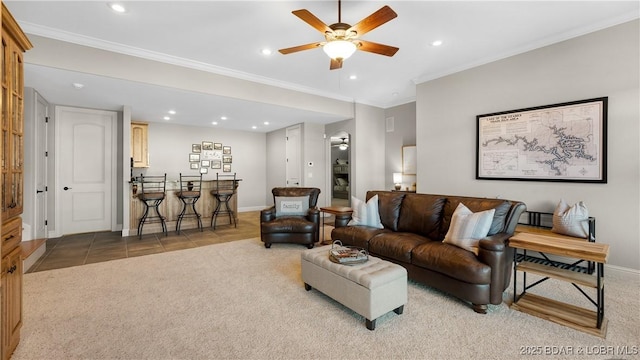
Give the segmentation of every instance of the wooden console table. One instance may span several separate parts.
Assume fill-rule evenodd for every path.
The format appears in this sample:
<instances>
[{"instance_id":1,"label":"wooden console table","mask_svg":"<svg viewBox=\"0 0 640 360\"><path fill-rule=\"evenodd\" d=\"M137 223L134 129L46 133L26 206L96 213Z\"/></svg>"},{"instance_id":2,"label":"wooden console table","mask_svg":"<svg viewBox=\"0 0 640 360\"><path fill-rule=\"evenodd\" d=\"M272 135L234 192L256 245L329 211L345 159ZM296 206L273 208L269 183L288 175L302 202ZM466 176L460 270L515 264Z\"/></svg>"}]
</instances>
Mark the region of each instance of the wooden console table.
<instances>
[{"instance_id":1,"label":"wooden console table","mask_svg":"<svg viewBox=\"0 0 640 360\"><path fill-rule=\"evenodd\" d=\"M516 249L523 249L525 256L519 263L514 250L514 278L513 301L511 308L579 330L597 336L606 337L607 325L607 320L604 316L604 264L607 260L609 253L609 245L607 244L568 239L536 233L524 232L519 232L509 239L509 246ZM526 292L531 288L549 279L553 279L570 282L588 299L596 306L594 311ZM554 262L548 265L535 263L526 260L527 251L534 251L566 257L591 261L596 264L596 274L587 274L560 268ZM523 293L517 294L517 271L523 272ZM544 278L527 286L527 273L544 276ZM579 286L596 288L596 299L595 301Z\"/></svg>"}]
</instances>

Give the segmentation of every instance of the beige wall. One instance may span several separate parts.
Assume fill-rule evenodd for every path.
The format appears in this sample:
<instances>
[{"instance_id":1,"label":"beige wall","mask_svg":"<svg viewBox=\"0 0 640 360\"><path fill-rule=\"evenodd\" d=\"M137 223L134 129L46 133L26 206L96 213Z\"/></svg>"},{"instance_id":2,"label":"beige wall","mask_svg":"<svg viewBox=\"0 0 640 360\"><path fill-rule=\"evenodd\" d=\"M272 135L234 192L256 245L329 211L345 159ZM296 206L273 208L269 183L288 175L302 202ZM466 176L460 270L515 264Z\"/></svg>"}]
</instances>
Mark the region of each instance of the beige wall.
<instances>
[{"instance_id":1,"label":"beige wall","mask_svg":"<svg viewBox=\"0 0 640 360\"><path fill-rule=\"evenodd\" d=\"M561 197L572 203L582 200L588 206L590 214L597 219L597 240L611 245L609 264L632 269L640 270L640 137L639 46L640 20L627 23L421 84L417 88L418 189L434 193L510 198L524 201L532 211L552 211ZM476 115L591 98L602 96L609 97L608 126L608 184L598 184L475 180Z\"/></svg>"}]
</instances>

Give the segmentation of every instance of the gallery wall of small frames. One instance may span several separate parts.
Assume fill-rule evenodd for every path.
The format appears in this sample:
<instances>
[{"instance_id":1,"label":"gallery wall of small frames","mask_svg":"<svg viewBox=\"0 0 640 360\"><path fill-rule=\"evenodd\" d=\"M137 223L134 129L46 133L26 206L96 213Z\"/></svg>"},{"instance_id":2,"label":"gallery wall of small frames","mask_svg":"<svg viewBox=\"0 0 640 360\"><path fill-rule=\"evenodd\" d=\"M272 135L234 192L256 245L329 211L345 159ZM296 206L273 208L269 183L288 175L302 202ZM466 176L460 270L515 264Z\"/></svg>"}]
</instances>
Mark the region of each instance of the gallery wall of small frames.
<instances>
[{"instance_id":1,"label":"gallery wall of small frames","mask_svg":"<svg viewBox=\"0 0 640 360\"><path fill-rule=\"evenodd\" d=\"M230 146L225 146L221 143L203 141L199 144L192 144L191 152L189 155L190 170L197 170L202 174L208 174L209 169L216 170L221 170L224 172L231 172L232 159L231 148Z\"/></svg>"}]
</instances>

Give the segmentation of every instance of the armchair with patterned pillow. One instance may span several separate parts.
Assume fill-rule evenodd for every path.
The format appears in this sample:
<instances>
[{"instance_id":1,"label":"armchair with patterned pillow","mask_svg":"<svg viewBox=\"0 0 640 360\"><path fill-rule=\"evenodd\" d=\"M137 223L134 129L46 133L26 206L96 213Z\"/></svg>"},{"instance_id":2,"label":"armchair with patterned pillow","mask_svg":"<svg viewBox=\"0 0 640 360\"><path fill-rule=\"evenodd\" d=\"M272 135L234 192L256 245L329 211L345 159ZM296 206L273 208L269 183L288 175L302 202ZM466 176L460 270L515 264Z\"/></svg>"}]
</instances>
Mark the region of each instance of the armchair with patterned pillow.
<instances>
[{"instance_id":1,"label":"armchair with patterned pillow","mask_svg":"<svg viewBox=\"0 0 640 360\"><path fill-rule=\"evenodd\" d=\"M274 198L274 206L261 211L261 240L266 248L270 248L273 243L293 243L305 245L310 249L314 247L315 243L319 241L320 213L316 205L321 189L315 188L293 187L278 187L271 190Z\"/></svg>"}]
</instances>

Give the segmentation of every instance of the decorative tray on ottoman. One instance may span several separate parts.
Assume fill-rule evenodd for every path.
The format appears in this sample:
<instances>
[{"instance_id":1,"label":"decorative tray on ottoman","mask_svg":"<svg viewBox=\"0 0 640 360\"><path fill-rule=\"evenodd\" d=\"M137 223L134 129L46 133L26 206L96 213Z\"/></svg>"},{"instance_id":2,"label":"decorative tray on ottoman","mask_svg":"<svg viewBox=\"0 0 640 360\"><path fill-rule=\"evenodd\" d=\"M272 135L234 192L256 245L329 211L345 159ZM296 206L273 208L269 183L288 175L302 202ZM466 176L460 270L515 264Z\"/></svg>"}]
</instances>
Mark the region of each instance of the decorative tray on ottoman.
<instances>
[{"instance_id":1,"label":"decorative tray on ottoman","mask_svg":"<svg viewBox=\"0 0 640 360\"><path fill-rule=\"evenodd\" d=\"M332 247L329 251L329 258L332 262L345 265L349 265L360 264L368 261L368 254L366 250L361 248L349 246L343 246L340 240L336 240L332 243Z\"/></svg>"}]
</instances>

